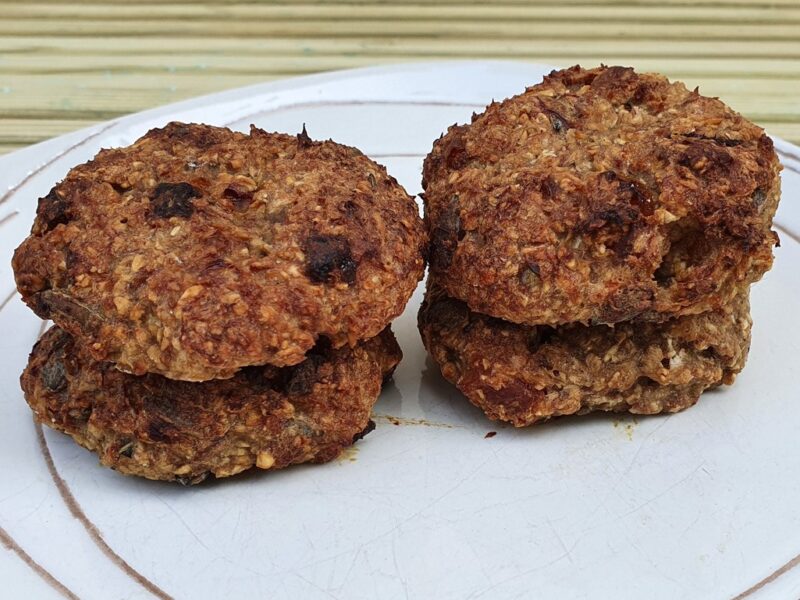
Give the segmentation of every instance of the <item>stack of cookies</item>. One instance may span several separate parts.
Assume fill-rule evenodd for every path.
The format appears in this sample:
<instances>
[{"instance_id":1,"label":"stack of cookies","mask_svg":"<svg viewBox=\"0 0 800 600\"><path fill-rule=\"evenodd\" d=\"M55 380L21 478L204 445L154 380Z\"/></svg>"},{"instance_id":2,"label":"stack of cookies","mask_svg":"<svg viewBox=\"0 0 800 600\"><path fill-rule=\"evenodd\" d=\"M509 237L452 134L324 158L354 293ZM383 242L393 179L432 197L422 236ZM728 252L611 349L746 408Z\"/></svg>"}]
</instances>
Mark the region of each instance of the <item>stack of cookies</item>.
<instances>
[{"instance_id":1,"label":"stack of cookies","mask_svg":"<svg viewBox=\"0 0 800 600\"><path fill-rule=\"evenodd\" d=\"M744 364L750 343L749 286L770 269L777 236L770 228L779 198L779 163L771 141L762 130L720 102L659 76L620 67L576 68L555 72L519 96L491 105L468 125L454 126L436 142L424 165L425 216L431 240L429 281L418 323L427 349L445 376L490 417L523 426L551 417L600 410L648 414L677 411L695 404L703 390L732 382Z\"/></svg>"},{"instance_id":2,"label":"stack of cookies","mask_svg":"<svg viewBox=\"0 0 800 600\"><path fill-rule=\"evenodd\" d=\"M75 168L40 201L32 233L15 252L13 264L19 292L36 314L55 323L34 348L22 380L25 397L40 422L66 433L99 456L102 463L127 474L194 484L208 476L226 477L250 468L275 469L303 461L327 462L371 429L370 412L383 384L402 356L388 323L401 313L423 273L426 235L414 201L383 168L355 149L328 142L313 142L304 132L297 136L271 134L252 127L249 135L215 127L174 123L147 134L129 147L102 151L92 161Z\"/></svg>"}]
</instances>

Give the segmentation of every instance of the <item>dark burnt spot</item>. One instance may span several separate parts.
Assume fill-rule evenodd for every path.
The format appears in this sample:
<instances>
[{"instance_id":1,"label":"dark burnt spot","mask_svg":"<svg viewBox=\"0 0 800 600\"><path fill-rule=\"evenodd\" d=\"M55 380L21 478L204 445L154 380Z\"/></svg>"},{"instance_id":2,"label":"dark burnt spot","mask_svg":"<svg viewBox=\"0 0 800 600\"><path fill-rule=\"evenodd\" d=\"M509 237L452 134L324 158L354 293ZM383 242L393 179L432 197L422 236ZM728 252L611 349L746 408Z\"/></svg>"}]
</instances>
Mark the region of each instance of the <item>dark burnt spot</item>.
<instances>
[{"instance_id":1,"label":"dark burnt spot","mask_svg":"<svg viewBox=\"0 0 800 600\"><path fill-rule=\"evenodd\" d=\"M484 439L489 439L497 435L497 432L495 431L490 431L485 434Z\"/></svg>"},{"instance_id":2,"label":"dark burnt spot","mask_svg":"<svg viewBox=\"0 0 800 600\"><path fill-rule=\"evenodd\" d=\"M69 223L74 217L70 200L61 196L57 193L56 188L52 188L48 194L38 200L37 211L37 218L43 223L45 232L53 229L59 225Z\"/></svg>"},{"instance_id":3,"label":"dark burnt spot","mask_svg":"<svg viewBox=\"0 0 800 600\"><path fill-rule=\"evenodd\" d=\"M548 175L542 179L539 186L540 192L545 199L552 199L556 198L560 191L560 187L558 183L551 175Z\"/></svg>"},{"instance_id":4,"label":"dark burnt spot","mask_svg":"<svg viewBox=\"0 0 800 600\"><path fill-rule=\"evenodd\" d=\"M252 202L254 192L234 183L227 186L223 192L223 197L230 200L237 210L246 210Z\"/></svg>"},{"instance_id":5,"label":"dark burnt spot","mask_svg":"<svg viewBox=\"0 0 800 600\"><path fill-rule=\"evenodd\" d=\"M361 431L357 433L353 436L352 442L354 443L362 439L376 428L376 425L374 421L370 419L366 427Z\"/></svg>"},{"instance_id":6,"label":"dark burnt spot","mask_svg":"<svg viewBox=\"0 0 800 600\"><path fill-rule=\"evenodd\" d=\"M664 357L661 361L661 364L664 369L669 369L670 367L670 360L668 357Z\"/></svg>"},{"instance_id":7,"label":"dark burnt spot","mask_svg":"<svg viewBox=\"0 0 800 600\"><path fill-rule=\"evenodd\" d=\"M145 137L152 138L163 137L175 143L175 141L201 149L209 148L218 142L219 137L222 133L222 129L214 127L194 124L189 124L178 122L171 122L161 129L153 129Z\"/></svg>"},{"instance_id":8,"label":"dark burnt spot","mask_svg":"<svg viewBox=\"0 0 800 600\"><path fill-rule=\"evenodd\" d=\"M575 233L579 235L586 234L595 234L600 236L599 240L619 254L626 248L634 233L634 225L639 217L639 211L631 206L619 204L603 207L591 213L575 227Z\"/></svg>"},{"instance_id":9,"label":"dark burnt spot","mask_svg":"<svg viewBox=\"0 0 800 600\"><path fill-rule=\"evenodd\" d=\"M447 269L450 265L459 241L464 237L465 233L461 226L460 208L457 196L453 196L431 232L430 249L430 260L431 266L437 269Z\"/></svg>"},{"instance_id":10,"label":"dark burnt spot","mask_svg":"<svg viewBox=\"0 0 800 600\"><path fill-rule=\"evenodd\" d=\"M51 392L60 392L66 387L67 383L63 348L55 351L49 356L47 361L42 368L41 373L41 380L43 385Z\"/></svg>"},{"instance_id":11,"label":"dark burnt spot","mask_svg":"<svg viewBox=\"0 0 800 600\"><path fill-rule=\"evenodd\" d=\"M687 168L699 175L705 175L709 173L721 172L724 173L728 171L733 163L733 159L725 149L705 140L702 141L698 140L690 142L686 150L679 155L677 161L679 165Z\"/></svg>"},{"instance_id":12,"label":"dark burnt spot","mask_svg":"<svg viewBox=\"0 0 800 600\"><path fill-rule=\"evenodd\" d=\"M179 432L177 427L169 422L157 417L151 417L151 419L148 423L146 433L148 438L152 441L162 443L167 443L175 440L178 436Z\"/></svg>"},{"instance_id":13,"label":"dark burnt spot","mask_svg":"<svg viewBox=\"0 0 800 600\"><path fill-rule=\"evenodd\" d=\"M338 235L316 234L307 239L304 249L305 254L306 274L310 280L316 283L331 283L340 282L354 285L356 278L357 264L352 255L349 241L344 236Z\"/></svg>"},{"instance_id":14,"label":"dark burnt spot","mask_svg":"<svg viewBox=\"0 0 800 600\"><path fill-rule=\"evenodd\" d=\"M162 218L180 217L181 218L190 218L194 211L193 199L201 196L201 193L191 185L185 182L178 183L160 183L156 187L151 198L152 213L155 217Z\"/></svg>"},{"instance_id":15,"label":"dark burnt spot","mask_svg":"<svg viewBox=\"0 0 800 600\"><path fill-rule=\"evenodd\" d=\"M604 92L614 92L628 86L632 80L637 77L632 67L612 66L600 71L591 83L592 88Z\"/></svg>"},{"instance_id":16,"label":"dark burnt spot","mask_svg":"<svg viewBox=\"0 0 800 600\"><path fill-rule=\"evenodd\" d=\"M621 178L618 174L613 171L606 171L601 174L603 180L610 183L617 182L617 193L620 199L637 208L639 213L645 216L651 216L654 212L654 204L649 194L643 186L637 182ZM613 211L620 213L618 209L614 208ZM623 219L623 221L627 221L631 219Z\"/></svg>"},{"instance_id":17,"label":"dark burnt spot","mask_svg":"<svg viewBox=\"0 0 800 600\"><path fill-rule=\"evenodd\" d=\"M597 244L602 244L613 251L619 259L630 254L637 233L642 226L642 218L653 214L653 205L645 191L635 182L624 179L612 171L606 171L600 175L596 188L592 191L593 195L588 203L593 209L582 221L577 224L574 231L578 235L591 234Z\"/></svg>"},{"instance_id":18,"label":"dark burnt spot","mask_svg":"<svg viewBox=\"0 0 800 600\"><path fill-rule=\"evenodd\" d=\"M50 290L45 290L32 295L29 301L32 309L40 318L53 320L78 325L85 334L93 334L99 330L102 325L102 320L98 315L82 304L56 291Z\"/></svg>"},{"instance_id":19,"label":"dark burnt spot","mask_svg":"<svg viewBox=\"0 0 800 600\"><path fill-rule=\"evenodd\" d=\"M301 149L310 148L313 144L313 140L309 136L306 129L305 123L304 122L301 132L297 136L298 147Z\"/></svg>"},{"instance_id":20,"label":"dark burnt spot","mask_svg":"<svg viewBox=\"0 0 800 600\"><path fill-rule=\"evenodd\" d=\"M556 111L548 108L543 108L542 111L548 118L555 133L561 133L572 127L569 121L562 115Z\"/></svg>"},{"instance_id":21,"label":"dark burnt spot","mask_svg":"<svg viewBox=\"0 0 800 600\"><path fill-rule=\"evenodd\" d=\"M694 132L683 134L682 137L686 138L703 140L725 147L735 147L741 145L743 140L729 139L711 136L707 136Z\"/></svg>"},{"instance_id":22,"label":"dark burnt spot","mask_svg":"<svg viewBox=\"0 0 800 600\"><path fill-rule=\"evenodd\" d=\"M620 193L628 199L631 205L636 206L641 214L645 216L651 216L654 212L654 204L650 197L645 192L637 183L630 181L620 182L619 188Z\"/></svg>"}]
</instances>

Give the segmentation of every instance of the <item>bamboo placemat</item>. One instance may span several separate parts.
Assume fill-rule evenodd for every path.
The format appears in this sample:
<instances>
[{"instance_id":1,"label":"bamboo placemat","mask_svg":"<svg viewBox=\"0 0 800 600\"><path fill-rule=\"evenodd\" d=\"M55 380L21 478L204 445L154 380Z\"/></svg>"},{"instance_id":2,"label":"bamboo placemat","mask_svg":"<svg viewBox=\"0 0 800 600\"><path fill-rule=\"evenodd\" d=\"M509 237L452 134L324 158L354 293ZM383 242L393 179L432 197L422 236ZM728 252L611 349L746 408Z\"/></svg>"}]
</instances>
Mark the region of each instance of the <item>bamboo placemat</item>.
<instances>
[{"instance_id":1,"label":"bamboo placemat","mask_svg":"<svg viewBox=\"0 0 800 600\"><path fill-rule=\"evenodd\" d=\"M5 152L103 120L206 93L296 75L368 65L436 59L501 58L566 65L623 64L665 73L726 102L776 135L800 143L800 3L795 0L746 1L728 0L638 0L605 2L494 0L448 0L438 3L357 0L346 3L321 0L304 2L129 2L125 0L24 2L0 0L0 152Z\"/></svg>"}]
</instances>

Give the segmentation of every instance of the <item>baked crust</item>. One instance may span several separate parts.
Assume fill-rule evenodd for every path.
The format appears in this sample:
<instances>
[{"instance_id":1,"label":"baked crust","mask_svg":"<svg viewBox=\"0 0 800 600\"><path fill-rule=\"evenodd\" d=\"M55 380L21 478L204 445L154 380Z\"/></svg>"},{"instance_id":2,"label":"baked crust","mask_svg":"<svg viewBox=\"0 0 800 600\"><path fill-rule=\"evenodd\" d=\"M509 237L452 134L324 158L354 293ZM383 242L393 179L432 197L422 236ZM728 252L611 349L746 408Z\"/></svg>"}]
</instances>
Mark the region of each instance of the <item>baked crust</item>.
<instances>
[{"instance_id":1,"label":"baked crust","mask_svg":"<svg viewBox=\"0 0 800 600\"><path fill-rule=\"evenodd\" d=\"M158 373L174 379L197 381L230 377L241 367L268 363L280 366L300 363L321 335L338 347L375 336L401 313L423 273L426 236L416 203L384 169L357 150L328 141L314 143L304 132L297 136L267 133L253 126L249 135L213 126L173 123L153 130L129 147L102 151L91 161L75 168L40 201L31 234L16 251L13 262L17 286L25 302L42 318L51 319L85 344L95 359L116 362L119 368L133 374Z\"/></svg>"},{"instance_id":2,"label":"baked crust","mask_svg":"<svg viewBox=\"0 0 800 600\"><path fill-rule=\"evenodd\" d=\"M171 380L158 375L136 376L122 373L111 364L95 361L77 340L56 326L50 329L35 346L20 381L26 398L39 422L70 435L80 445L98 454L101 463L122 473L153 479L197 483L210 475L224 478L255 466L265 469L277 469L303 462L321 463L331 460L374 427L369 417L384 378L388 377L403 356L389 327L372 339L334 350L322 342L313 348L304 362L290 367L246 367L230 379L196 383Z\"/></svg>"},{"instance_id":3,"label":"baked crust","mask_svg":"<svg viewBox=\"0 0 800 600\"><path fill-rule=\"evenodd\" d=\"M426 219L431 239L430 271L450 296L464 300L475 311L524 324L613 323L635 319L656 321L718 309L731 301L739 288L759 279L770 267L777 236L770 228L780 195L779 162L768 135L715 98L708 98L655 74L638 74L626 67L572 68L554 72L518 96L491 105L468 125L454 126L436 142L424 165L423 181Z\"/></svg>"}]
</instances>

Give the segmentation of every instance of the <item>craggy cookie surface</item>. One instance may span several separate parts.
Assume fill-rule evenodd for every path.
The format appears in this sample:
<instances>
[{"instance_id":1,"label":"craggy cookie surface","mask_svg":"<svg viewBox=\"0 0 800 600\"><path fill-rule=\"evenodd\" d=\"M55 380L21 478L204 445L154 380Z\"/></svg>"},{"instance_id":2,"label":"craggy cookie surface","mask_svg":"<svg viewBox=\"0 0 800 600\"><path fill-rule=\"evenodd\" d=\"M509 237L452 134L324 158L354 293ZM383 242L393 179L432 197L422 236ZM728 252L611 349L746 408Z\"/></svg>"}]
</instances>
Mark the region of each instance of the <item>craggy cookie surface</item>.
<instances>
[{"instance_id":1,"label":"craggy cookie surface","mask_svg":"<svg viewBox=\"0 0 800 600\"><path fill-rule=\"evenodd\" d=\"M51 319L85 344L96 359L116 362L120 369L137 374L152 372L176 379L197 381L229 377L240 367L269 363L279 366L299 363L321 335L338 346L375 336L402 311L423 273L425 234L416 203L383 168L355 149L329 142L312 142L304 132L297 136L267 133L253 127L249 135L215 127L175 123L151 131L129 147L102 151L92 161L75 168L40 201L32 233L16 251L13 264L19 293L40 317Z\"/></svg>"},{"instance_id":2,"label":"craggy cookie surface","mask_svg":"<svg viewBox=\"0 0 800 600\"><path fill-rule=\"evenodd\" d=\"M451 296L464 300L474 310L521 324L612 323L633 319L656 320L714 309L730 301L738 287L756 280L772 265L772 247L778 238L769 228L779 200L779 163L769 136L722 103L653 74L636 74L631 68L613 67L588 70L575 67L553 73L521 95L491 105L468 125L451 127L435 144L424 165L425 210L431 239L430 270Z\"/></svg>"},{"instance_id":3,"label":"craggy cookie surface","mask_svg":"<svg viewBox=\"0 0 800 600\"><path fill-rule=\"evenodd\" d=\"M694 404L703 390L722 384L730 384L744 365L749 347L751 325L747 288L736 294L731 304L719 310L697 315L679 317L670 321L587 326L576 324L557 327L517 325L470 311L464 302L446 297L440 289L430 287L419 314L419 325L425 345L444 376L491 418L523 426L555 416L601 411L628 412L643 414L678 411Z\"/></svg>"},{"instance_id":4,"label":"craggy cookie surface","mask_svg":"<svg viewBox=\"0 0 800 600\"><path fill-rule=\"evenodd\" d=\"M198 383L170 380L158 375L135 376L120 372L109 363L98 362L71 336L55 326L36 344L21 379L25 396L39 421L71 436L81 445L97 453L102 463L123 473L154 479L196 483L211 474L223 478L255 466L264 469L278 469L295 463L329 461L371 429L370 412L380 392L383 379L390 374L402 356L391 330L387 328L376 337L351 347L333 349L319 343L302 363L288 367L246 367L230 379Z\"/></svg>"}]
</instances>

